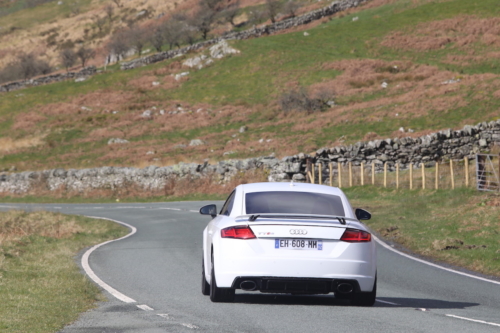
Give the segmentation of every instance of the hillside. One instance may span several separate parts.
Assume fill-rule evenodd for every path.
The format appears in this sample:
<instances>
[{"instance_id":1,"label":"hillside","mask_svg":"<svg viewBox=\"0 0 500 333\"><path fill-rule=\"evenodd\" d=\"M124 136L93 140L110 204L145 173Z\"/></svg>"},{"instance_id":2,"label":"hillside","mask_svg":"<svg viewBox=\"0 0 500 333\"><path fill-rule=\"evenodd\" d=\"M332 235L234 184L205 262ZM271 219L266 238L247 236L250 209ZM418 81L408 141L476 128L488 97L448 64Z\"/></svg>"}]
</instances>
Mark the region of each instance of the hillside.
<instances>
[{"instance_id":1,"label":"hillside","mask_svg":"<svg viewBox=\"0 0 500 333\"><path fill-rule=\"evenodd\" d=\"M427 132L498 119L500 103L500 7L495 0L472 1L468 0L373 0L357 9L276 35L230 43L240 53L218 60L199 70L183 67L181 63L193 54L129 71L120 71L117 65L83 82L63 82L0 94L0 169L37 170L57 167L74 168L109 165L126 166L167 165L182 161L196 161L258 156L274 153L279 157L342 143L350 143L365 139L421 135ZM318 108L283 110L283 102L290 96L323 103ZM126 139L128 143L107 144L113 138ZM183 72L190 73L177 81L173 75ZM203 140L204 144L189 146L193 139Z\"/></svg>"}]
</instances>

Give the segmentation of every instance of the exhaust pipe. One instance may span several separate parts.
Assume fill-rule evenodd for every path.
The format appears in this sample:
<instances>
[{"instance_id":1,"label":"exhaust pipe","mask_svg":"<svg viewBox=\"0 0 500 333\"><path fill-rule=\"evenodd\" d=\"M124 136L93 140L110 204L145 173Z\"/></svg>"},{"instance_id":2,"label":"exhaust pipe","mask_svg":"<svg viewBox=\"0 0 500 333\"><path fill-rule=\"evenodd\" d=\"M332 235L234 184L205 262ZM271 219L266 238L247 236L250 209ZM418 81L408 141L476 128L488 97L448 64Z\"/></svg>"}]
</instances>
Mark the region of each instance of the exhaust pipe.
<instances>
[{"instance_id":1,"label":"exhaust pipe","mask_svg":"<svg viewBox=\"0 0 500 333\"><path fill-rule=\"evenodd\" d=\"M243 290L247 291L251 291L256 290L257 286L257 285L254 281L250 280L246 280L240 283L240 288Z\"/></svg>"},{"instance_id":2,"label":"exhaust pipe","mask_svg":"<svg viewBox=\"0 0 500 333\"><path fill-rule=\"evenodd\" d=\"M350 293L352 292L354 288L353 288L352 284L346 283L340 283L337 287L337 291L344 294Z\"/></svg>"}]
</instances>

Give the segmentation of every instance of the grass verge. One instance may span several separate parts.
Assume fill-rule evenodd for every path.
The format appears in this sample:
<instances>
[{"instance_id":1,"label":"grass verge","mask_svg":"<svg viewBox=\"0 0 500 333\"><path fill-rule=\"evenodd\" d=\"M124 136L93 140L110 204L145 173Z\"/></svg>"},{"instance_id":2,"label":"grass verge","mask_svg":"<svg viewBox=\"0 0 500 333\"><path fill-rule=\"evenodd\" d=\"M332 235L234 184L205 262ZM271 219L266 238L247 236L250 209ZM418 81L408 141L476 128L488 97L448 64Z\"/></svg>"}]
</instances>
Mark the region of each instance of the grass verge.
<instances>
[{"instance_id":1,"label":"grass verge","mask_svg":"<svg viewBox=\"0 0 500 333\"><path fill-rule=\"evenodd\" d=\"M82 274L74 261L75 254L85 247L125 235L128 231L123 227L111 222L76 216L68 216L60 214L45 212L28 213L20 211L0 212L0 287L0 331L5 333L22 332L55 332L77 319L79 314L93 307L95 302L102 299L99 289Z\"/></svg>"},{"instance_id":2,"label":"grass verge","mask_svg":"<svg viewBox=\"0 0 500 333\"><path fill-rule=\"evenodd\" d=\"M471 189L443 190L432 191L428 190L403 190L383 189L367 186L350 188L345 190L353 205L366 208L373 213L373 220L367 221L367 225L385 239L399 244L417 254L484 274L500 277L500 196L495 194L481 193Z\"/></svg>"}]
</instances>

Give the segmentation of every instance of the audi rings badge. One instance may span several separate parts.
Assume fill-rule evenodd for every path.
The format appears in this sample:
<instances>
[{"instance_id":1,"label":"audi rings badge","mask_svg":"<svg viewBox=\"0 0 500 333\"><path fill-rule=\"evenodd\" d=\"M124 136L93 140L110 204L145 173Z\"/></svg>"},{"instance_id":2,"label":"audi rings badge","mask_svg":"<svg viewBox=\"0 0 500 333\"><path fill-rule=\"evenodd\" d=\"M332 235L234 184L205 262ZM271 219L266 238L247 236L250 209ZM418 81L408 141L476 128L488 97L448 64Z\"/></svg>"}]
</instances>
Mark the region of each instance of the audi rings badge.
<instances>
[{"instance_id":1,"label":"audi rings badge","mask_svg":"<svg viewBox=\"0 0 500 333\"><path fill-rule=\"evenodd\" d=\"M307 234L307 230L301 229L291 229L290 232L291 235L305 235Z\"/></svg>"}]
</instances>

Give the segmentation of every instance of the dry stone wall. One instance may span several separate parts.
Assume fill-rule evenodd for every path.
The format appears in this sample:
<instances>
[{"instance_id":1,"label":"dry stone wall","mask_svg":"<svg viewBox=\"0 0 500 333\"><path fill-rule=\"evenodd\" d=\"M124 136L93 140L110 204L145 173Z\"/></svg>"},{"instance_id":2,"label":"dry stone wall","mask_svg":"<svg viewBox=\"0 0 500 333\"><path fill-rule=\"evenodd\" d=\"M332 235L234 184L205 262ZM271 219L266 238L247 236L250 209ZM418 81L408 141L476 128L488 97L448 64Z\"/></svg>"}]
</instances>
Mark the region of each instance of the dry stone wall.
<instances>
[{"instance_id":1,"label":"dry stone wall","mask_svg":"<svg viewBox=\"0 0 500 333\"><path fill-rule=\"evenodd\" d=\"M317 164L321 163L346 164L350 162L355 165L376 163L377 171L382 172L384 162L389 166L389 170L393 169L396 163L400 164L401 168L420 167L422 163L426 166L434 166L436 161L454 159L473 158L476 153L488 151L494 145L500 145L500 120L480 123L475 126L466 126L460 130L446 130L416 138L409 137L361 142L351 145L320 149L313 155L300 154L279 159L272 157L265 157L222 161L216 164L180 163L173 166L162 167L150 166L142 169L123 167L106 167L76 170L57 169L35 172L9 173L0 174L0 193L9 194L24 194L39 188L84 193L91 190L106 189L114 190L124 186L132 185L147 191L162 191L171 180L190 178L214 177L222 182L226 182L238 173L256 170L267 170L269 181L291 181L304 182L307 162ZM328 183L328 174L326 170L323 179Z\"/></svg>"},{"instance_id":2,"label":"dry stone wall","mask_svg":"<svg viewBox=\"0 0 500 333\"><path fill-rule=\"evenodd\" d=\"M29 87L41 85L56 82L74 79L83 79L93 75L96 73L96 66L90 66L84 68L78 72L71 72L56 74L49 75L28 80L17 81L8 83L0 86L0 92L7 92Z\"/></svg>"}]
</instances>

